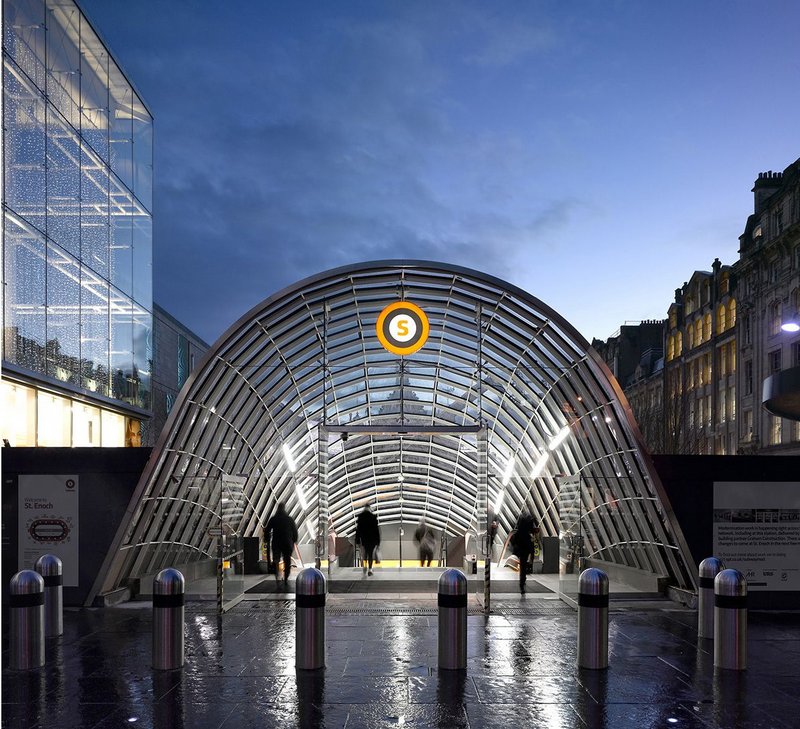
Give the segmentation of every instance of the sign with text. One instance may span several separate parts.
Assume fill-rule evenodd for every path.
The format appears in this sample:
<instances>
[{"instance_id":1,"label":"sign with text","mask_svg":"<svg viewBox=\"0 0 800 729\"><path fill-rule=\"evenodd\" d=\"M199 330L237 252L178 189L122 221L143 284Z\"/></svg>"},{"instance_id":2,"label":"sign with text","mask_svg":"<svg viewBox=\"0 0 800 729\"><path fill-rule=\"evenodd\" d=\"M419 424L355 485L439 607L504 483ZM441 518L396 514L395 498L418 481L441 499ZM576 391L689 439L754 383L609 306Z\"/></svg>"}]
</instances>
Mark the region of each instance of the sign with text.
<instances>
[{"instance_id":1,"label":"sign with text","mask_svg":"<svg viewBox=\"0 0 800 729\"><path fill-rule=\"evenodd\" d=\"M739 569L745 576L750 591L800 591L800 482L714 482L714 555L722 560L726 567Z\"/></svg>"},{"instance_id":2,"label":"sign with text","mask_svg":"<svg viewBox=\"0 0 800 729\"><path fill-rule=\"evenodd\" d=\"M78 529L79 515L78 475L20 475L18 481L18 500L19 510L18 533L19 555L18 559L19 569L33 569L38 558L45 554L53 554L63 562L63 586L79 586L79 550Z\"/></svg>"}]
</instances>

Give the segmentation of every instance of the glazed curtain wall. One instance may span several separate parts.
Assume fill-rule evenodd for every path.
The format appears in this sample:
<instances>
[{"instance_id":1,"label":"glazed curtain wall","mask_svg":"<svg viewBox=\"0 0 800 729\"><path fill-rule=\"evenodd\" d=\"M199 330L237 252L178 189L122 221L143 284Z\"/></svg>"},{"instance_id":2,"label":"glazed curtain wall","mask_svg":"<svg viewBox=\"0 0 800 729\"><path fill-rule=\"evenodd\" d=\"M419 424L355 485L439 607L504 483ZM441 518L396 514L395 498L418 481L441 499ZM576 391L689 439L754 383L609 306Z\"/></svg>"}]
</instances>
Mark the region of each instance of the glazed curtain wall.
<instances>
[{"instance_id":1,"label":"glazed curtain wall","mask_svg":"<svg viewBox=\"0 0 800 729\"><path fill-rule=\"evenodd\" d=\"M4 160L4 358L9 363L142 408L150 408L150 366L152 342L152 118L84 16L71 0L5 0L3 4Z\"/></svg>"},{"instance_id":2,"label":"glazed curtain wall","mask_svg":"<svg viewBox=\"0 0 800 729\"><path fill-rule=\"evenodd\" d=\"M215 552L212 525L221 517L198 496L230 475L243 478L242 510L233 529L243 536L258 534L279 500L284 502L301 527L301 539L307 543L315 537L318 490L318 429L321 422L331 426L459 426L485 423L488 430L489 502L496 511L502 538L510 531L522 508L529 508L547 536L559 534L558 487L562 476L581 476L584 555L670 577L676 585L693 585L685 547L645 455L624 397L606 368L582 337L552 310L523 291L477 272L438 263L393 261L354 265L315 276L271 297L232 326L213 347L184 387L130 506L130 517L119 533L102 585L104 591L165 566L207 557ZM352 535L355 515L365 502L374 504L381 523L409 522L424 515L435 528L459 535L476 528L476 436L450 434L406 435L361 434L356 431L328 438L329 505L333 528L339 536ZM430 319L430 337L421 351L402 358L385 351L374 333L379 312L398 298L420 305Z\"/></svg>"}]
</instances>

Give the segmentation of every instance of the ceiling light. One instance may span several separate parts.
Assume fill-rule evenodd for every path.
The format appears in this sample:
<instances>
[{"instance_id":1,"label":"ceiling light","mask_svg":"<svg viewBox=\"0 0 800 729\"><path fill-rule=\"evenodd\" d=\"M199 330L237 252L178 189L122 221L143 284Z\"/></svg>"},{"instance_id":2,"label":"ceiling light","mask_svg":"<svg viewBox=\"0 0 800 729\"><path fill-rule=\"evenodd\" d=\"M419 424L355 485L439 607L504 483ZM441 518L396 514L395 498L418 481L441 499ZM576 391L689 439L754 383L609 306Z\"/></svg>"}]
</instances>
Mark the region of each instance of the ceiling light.
<instances>
[{"instance_id":1,"label":"ceiling light","mask_svg":"<svg viewBox=\"0 0 800 729\"><path fill-rule=\"evenodd\" d=\"M505 494L505 490L500 490L497 495L494 502L493 509L495 516L499 512L502 506L504 500Z\"/></svg>"},{"instance_id":2,"label":"ceiling light","mask_svg":"<svg viewBox=\"0 0 800 729\"><path fill-rule=\"evenodd\" d=\"M532 472L532 477L536 478L541 474L546 464L549 459L549 453L545 452L536 463Z\"/></svg>"},{"instance_id":3,"label":"ceiling light","mask_svg":"<svg viewBox=\"0 0 800 729\"><path fill-rule=\"evenodd\" d=\"M296 471L297 467L288 444L284 443L282 447L284 458L289 469L293 473Z\"/></svg>"},{"instance_id":4,"label":"ceiling light","mask_svg":"<svg viewBox=\"0 0 800 729\"><path fill-rule=\"evenodd\" d=\"M564 426L550 441L548 445L549 450L553 450L561 444L568 435L570 431L569 426Z\"/></svg>"},{"instance_id":5,"label":"ceiling light","mask_svg":"<svg viewBox=\"0 0 800 729\"><path fill-rule=\"evenodd\" d=\"M502 478L502 485L505 486L508 484L513 474L515 465L515 461L514 457L510 457L508 461L505 468Z\"/></svg>"}]
</instances>

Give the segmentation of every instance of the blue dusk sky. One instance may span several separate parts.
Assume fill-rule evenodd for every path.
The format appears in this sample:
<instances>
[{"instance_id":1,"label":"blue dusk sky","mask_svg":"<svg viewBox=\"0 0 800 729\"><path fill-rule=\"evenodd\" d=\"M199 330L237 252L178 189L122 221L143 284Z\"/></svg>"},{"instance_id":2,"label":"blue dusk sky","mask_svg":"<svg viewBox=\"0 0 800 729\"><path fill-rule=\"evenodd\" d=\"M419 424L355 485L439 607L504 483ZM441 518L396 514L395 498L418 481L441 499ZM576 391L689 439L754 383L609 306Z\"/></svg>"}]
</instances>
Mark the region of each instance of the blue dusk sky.
<instances>
[{"instance_id":1,"label":"blue dusk sky","mask_svg":"<svg viewBox=\"0 0 800 729\"><path fill-rule=\"evenodd\" d=\"M408 258L443 261L484 271L518 285L561 313L588 339L608 337L626 321L665 317L675 291L696 269L709 270L715 256L730 265L738 258L738 238L753 207L751 186L760 171L782 170L800 156L800 4L796 0L464 2L433 1L291 2L152 0L79 0L155 116L154 285L156 301L210 343L257 302L307 275L356 261Z\"/></svg>"}]
</instances>

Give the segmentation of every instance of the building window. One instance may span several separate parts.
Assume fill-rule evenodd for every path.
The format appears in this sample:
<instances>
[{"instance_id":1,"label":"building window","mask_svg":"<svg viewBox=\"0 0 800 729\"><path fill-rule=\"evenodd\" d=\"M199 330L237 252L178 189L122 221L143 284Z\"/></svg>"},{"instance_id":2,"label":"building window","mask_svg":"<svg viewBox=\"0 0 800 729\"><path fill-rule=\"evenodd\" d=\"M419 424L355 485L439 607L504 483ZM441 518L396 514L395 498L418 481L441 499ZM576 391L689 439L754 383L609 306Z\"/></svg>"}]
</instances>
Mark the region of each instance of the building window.
<instances>
[{"instance_id":1,"label":"building window","mask_svg":"<svg viewBox=\"0 0 800 729\"><path fill-rule=\"evenodd\" d=\"M734 327L736 323L736 302L733 298L728 303L728 309L727 324L728 328Z\"/></svg>"},{"instance_id":2,"label":"building window","mask_svg":"<svg viewBox=\"0 0 800 729\"><path fill-rule=\"evenodd\" d=\"M784 228L783 217L783 211L782 207L773 213L773 223L776 236L782 233Z\"/></svg>"},{"instance_id":3,"label":"building window","mask_svg":"<svg viewBox=\"0 0 800 729\"><path fill-rule=\"evenodd\" d=\"M718 422L723 423L727 422L727 394L725 390L721 390L719 393L718 404Z\"/></svg>"},{"instance_id":4,"label":"building window","mask_svg":"<svg viewBox=\"0 0 800 729\"><path fill-rule=\"evenodd\" d=\"M743 412L742 440L748 442L752 440L753 432L753 414L752 410L747 410Z\"/></svg>"},{"instance_id":5,"label":"building window","mask_svg":"<svg viewBox=\"0 0 800 729\"><path fill-rule=\"evenodd\" d=\"M667 338L667 361L671 361L675 356L675 339L673 335L669 335Z\"/></svg>"},{"instance_id":6,"label":"building window","mask_svg":"<svg viewBox=\"0 0 800 729\"><path fill-rule=\"evenodd\" d=\"M745 345L752 345L751 322L751 317L748 315L744 318L742 327L743 331L743 341Z\"/></svg>"},{"instance_id":7,"label":"building window","mask_svg":"<svg viewBox=\"0 0 800 729\"><path fill-rule=\"evenodd\" d=\"M771 335L775 335L779 334L781 330L782 318L781 306L780 302L774 302L769 305L768 311L769 321L769 332Z\"/></svg>"},{"instance_id":8,"label":"building window","mask_svg":"<svg viewBox=\"0 0 800 729\"><path fill-rule=\"evenodd\" d=\"M727 311L725 305L721 304L718 309L717 314L717 334L724 332L727 327L726 320Z\"/></svg>"},{"instance_id":9,"label":"building window","mask_svg":"<svg viewBox=\"0 0 800 729\"><path fill-rule=\"evenodd\" d=\"M719 288L720 296L723 296L729 292L729 272L722 272L720 278Z\"/></svg>"},{"instance_id":10,"label":"building window","mask_svg":"<svg viewBox=\"0 0 800 729\"><path fill-rule=\"evenodd\" d=\"M782 433L781 424L782 426L782 419L773 415L770 415L769 437L769 445L778 445L781 443Z\"/></svg>"},{"instance_id":11,"label":"building window","mask_svg":"<svg viewBox=\"0 0 800 729\"><path fill-rule=\"evenodd\" d=\"M710 341L711 337L712 319L711 314L707 313L703 319L703 341Z\"/></svg>"},{"instance_id":12,"label":"building window","mask_svg":"<svg viewBox=\"0 0 800 729\"><path fill-rule=\"evenodd\" d=\"M729 413L728 418L731 422L736 420L736 390L735 386L731 386L728 391L728 399L727 397Z\"/></svg>"},{"instance_id":13,"label":"building window","mask_svg":"<svg viewBox=\"0 0 800 729\"><path fill-rule=\"evenodd\" d=\"M768 372L771 373L780 372L782 365L782 349L778 349L772 351L768 353Z\"/></svg>"},{"instance_id":14,"label":"building window","mask_svg":"<svg viewBox=\"0 0 800 729\"><path fill-rule=\"evenodd\" d=\"M768 282L772 284L777 283L779 277L780 269L780 259L775 259L769 263L768 274Z\"/></svg>"},{"instance_id":15,"label":"building window","mask_svg":"<svg viewBox=\"0 0 800 729\"><path fill-rule=\"evenodd\" d=\"M695 323L694 332L695 346L700 345L704 341L703 336L703 323L702 319L698 319Z\"/></svg>"},{"instance_id":16,"label":"building window","mask_svg":"<svg viewBox=\"0 0 800 729\"><path fill-rule=\"evenodd\" d=\"M753 391L753 360L749 360L745 362L744 369L744 395L751 395Z\"/></svg>"}]
</instances>

